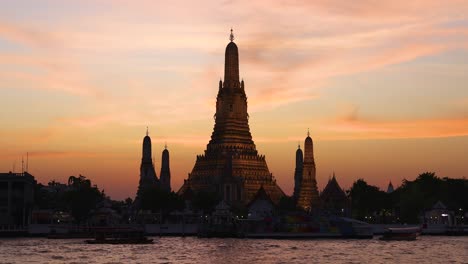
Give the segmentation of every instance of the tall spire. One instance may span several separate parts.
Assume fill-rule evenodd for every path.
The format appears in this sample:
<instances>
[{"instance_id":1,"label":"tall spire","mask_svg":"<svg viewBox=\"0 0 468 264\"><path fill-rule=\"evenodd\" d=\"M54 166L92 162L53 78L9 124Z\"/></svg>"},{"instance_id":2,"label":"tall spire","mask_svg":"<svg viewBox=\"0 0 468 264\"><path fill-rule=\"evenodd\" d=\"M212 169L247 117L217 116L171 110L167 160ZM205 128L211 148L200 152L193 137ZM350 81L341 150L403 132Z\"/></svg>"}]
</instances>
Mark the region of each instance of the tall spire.
<instances>
[{"instance_id":1,"label":"tall spire","mask_svg":"<svg viewBox=\"0 0 468 264\"><path fill-rule=\"evenodd\" d=\"M231 42L227 45L225 53L225 64L224 87L227 88L239 88L240 84L239 79L239 62L238 49L237 45L233 42L234 36L231 28L231 33L230 38Z\"/></svg>"},{"instance_id":2,"label":"tall spire","mask_svg":"<svg viewBox=\"0 0 468 264\"><path fill-rule=\"evenodd\" d=\"M165 144L165 148L162 153L161 167L160 176L161 186L163 190L170 192L171 190L171 185L170 180L171 182L171 177L169 161L169 152L167 148L167 144Z\"/></svg>"},{"instance_id":3,"label":"tall spire","mask_svg":"<svg viewBox=\"0 0 468 264\"><path fill-rule=\"evenodd\" d=\"M135 199L135 204L136 208L140 208L141 204L141 200L143 193L152 188L158 185L159 181L156 174L154 167L155 162L154 161L152 153L151 139L149 135L148 127L147 126L146 135L143 139L142 152L142 158L140 168L140 176L139 185L136 198Z\"/></svg>"},{"instance_id":4,"label":"tall spire","mask_svg":"<svg viewBox=\"0 0 468 264\"><path fill-rule=\"evenodd\" d=\"M264 156L258 154L250 133L247 96L244 88L244 83L239 80L239 51L234 39L234 35L231 30L230 40L225 48L224 80L218 91L216 102L216 112L214 116L215 122L211 138L203 155L198 155L192 171L178 193L184 196L189 191L197 192L202 191L216 192L219 197L229 197L229 200L247 204L254 196L262 185L275 204L285 195L277 184L266 163ZM241 175L236 171L242 171Z\"/></svg>"},{"instance_id":5,"label":"tall spire","mask_svg":"<svg viewBox=\"0 0 468 264\"><path fill-rule=\"evenodd\" d=\"M319 200L316 178L316 170L313 151L313 142L308 129L307 136L304 143L304 155L302 181L300 185L300 189L298 198L297 205L307 211L317 208Z\"/></svg>"},{"instance_id":6,"label":"tall spire","mask_svg":"<svg viewBox=\"0 0 468 264\"><path fill-rule=\"evenodd\" d=\"M148 126L147 128L146 135L143 140L142 155L142 161L151 163L152 161L152 149L151 138L149 137Z\"/></svg>"}]
</instances>

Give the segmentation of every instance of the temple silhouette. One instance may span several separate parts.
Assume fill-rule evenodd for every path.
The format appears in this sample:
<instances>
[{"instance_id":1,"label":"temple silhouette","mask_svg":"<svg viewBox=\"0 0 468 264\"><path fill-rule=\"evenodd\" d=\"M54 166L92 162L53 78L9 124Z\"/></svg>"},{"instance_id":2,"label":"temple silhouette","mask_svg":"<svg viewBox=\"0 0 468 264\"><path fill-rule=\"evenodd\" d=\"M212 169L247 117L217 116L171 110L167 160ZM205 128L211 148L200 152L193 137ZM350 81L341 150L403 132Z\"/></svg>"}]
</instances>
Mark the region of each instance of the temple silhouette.
<instances>
[{"instance_id":1,"label":"temple silhouette","mask_svg":"<svg viewBox=\"0 0 468 264\"><path fill-rule=\"evenodd\" d=\"M195 192L215 192L225 201L232 204L247 204L256 194L262 188L275 204L285 195L270 172L264 155L259 155L251 135L249 125L249 115L247 109L248 104L245 90L244 81L239 79L239 57L238 48L234 41L234 36L231 29L230 41L226 47L225 56L225 65L224 82L220 79L216 105L215 123L211 138L203 155L197 155L195 164L192 171L184 182L178 193L182 195L189 190Z\"/></svg>"},{"instance_id":2,"label":"temple silhouette","mask_svg":"<svg viewBox=\"0 0 468 264\"><path fill-rule=\"evenodd\" d=\"M141 202L142 197L146 191L151 189L158 188L167 192L171 192L171 188L170 179L171 177L169 163L169 152L166 144L162 153L161 164L161 168L160 179L158 179L155 168L155 166L152 155L152 146L151 139L147 128L146 135L143 139L142 150L142 156L140 168L140 176L138 188L135 200L135 208L140 208Z\"/></svg>"}]
</instances>

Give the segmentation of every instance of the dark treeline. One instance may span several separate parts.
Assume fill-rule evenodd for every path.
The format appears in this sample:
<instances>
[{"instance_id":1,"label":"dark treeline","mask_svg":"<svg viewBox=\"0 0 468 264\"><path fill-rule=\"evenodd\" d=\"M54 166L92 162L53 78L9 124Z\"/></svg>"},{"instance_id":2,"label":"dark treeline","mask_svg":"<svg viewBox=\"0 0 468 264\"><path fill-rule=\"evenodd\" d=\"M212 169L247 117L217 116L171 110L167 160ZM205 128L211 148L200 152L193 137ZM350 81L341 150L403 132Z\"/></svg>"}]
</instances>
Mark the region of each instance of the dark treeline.
<instances>
[{"instance_id":1,"label":"dark treeline","mask_svg":"<svg viewBox=\"0 0 468 264\"><path fill-rule=\"evenodd\" d=\"M404 180L401 186L393 192L389 193L382 191L377 187L369 185L362 179L357 180L348 192L348 195L352 203L352 217L369 222L388 223L394 222L403 223L421 223L420 218L425 211L430 209L439 201L443 203L449 209L455 212L461 211L462 212L468 210L468 180L464 179L438 178L435 173L428 172L420 174L414 181Z\"/></svg>"},{"instance_id":2,"label":"dark treeline","mask_svg":"<svg viewBox=\"0 0 468 264\"><path fill-rule=\"evenodd\" d=\"M88 179L84 176L80 175L78 177L70 176L67 184L63 184L55 181L51 181L47 185L37 184L35 192L35 209L49 209L54 211L70 213L76 223L82 223L88 219L91 212L97 208L99 204L105 199L110 199L105 194L103 189L102 191Z\"/></svg>"},{"instance_id":3,"label":"dark treeline","mask_svg":"<svg viewBox=\"0 0 468 264\"><path fill-rule=\"evenodd\" d=\"M348 197L351 202L351 217L371 223L406 223L411 224L420 223L422 214L433 207L439 200L449 209L456 213L462 213L468 209L468 180L464 179L439 178L433 173L427 172L419 175L414 181L404 180L401 186L390 193L381 190L377 187L368 184L362 179L357 180L347 192ZM83 225L99 207L107 206L121 216L123 222L128 220L135 203L129 198L123 201L113 201L100 189L84 176L80 175L78 177L70 176L67 184L52 181L45 185L37 184L35 194L35 209L44 209L56 212L68 212L72 218L72 222ZM191 210L206 214L212 213L221 200L215 193L190 193L182 197L173 192L168 192L156 187L144 191L136 213L143 211L162 214L163 218L176 211ZM283 197L277 208L280 214L296 210L295 203L291 197ZM236 208L235 206L230 209L238 215L247 215L246 208Z\"/></svg>"}]
</instances>

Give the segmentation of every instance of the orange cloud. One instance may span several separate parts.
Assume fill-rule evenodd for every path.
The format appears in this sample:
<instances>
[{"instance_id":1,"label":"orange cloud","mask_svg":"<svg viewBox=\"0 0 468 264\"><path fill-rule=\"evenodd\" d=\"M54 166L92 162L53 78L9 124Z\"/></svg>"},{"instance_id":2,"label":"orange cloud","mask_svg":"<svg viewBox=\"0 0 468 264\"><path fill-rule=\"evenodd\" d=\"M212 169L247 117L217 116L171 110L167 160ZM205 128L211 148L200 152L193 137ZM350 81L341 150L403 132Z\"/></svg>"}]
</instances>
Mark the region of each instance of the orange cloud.
<instances>
[{"instance_id":1,"label":"orange cloud","mask_svg":"<svg viewBox=\"0 0 468 264\"><path fill-rule=\"evenodd\" d=\"M9 23L4 21L0 21L0 36L8 40L22 44L31 47L36 47L47 48L54 47L57 43L55 37L51 34L47 32L36 30L29 27L21 26L17 24Z\"/></svg>"},{"instance_id":2,"label":"orange cloud","mask_svg":"<svg viewBox=\"0 0 468 264\"><path fill-rule=\"evenodd\" d=\"M396 121L390 121L364 120L354 116L340 119L323 127L324 131L334 134L329 139L385 139L408 138L438 138L445 137L468 136L468 118L425 119L418 120Z\"/></svg>"}]
</instances>

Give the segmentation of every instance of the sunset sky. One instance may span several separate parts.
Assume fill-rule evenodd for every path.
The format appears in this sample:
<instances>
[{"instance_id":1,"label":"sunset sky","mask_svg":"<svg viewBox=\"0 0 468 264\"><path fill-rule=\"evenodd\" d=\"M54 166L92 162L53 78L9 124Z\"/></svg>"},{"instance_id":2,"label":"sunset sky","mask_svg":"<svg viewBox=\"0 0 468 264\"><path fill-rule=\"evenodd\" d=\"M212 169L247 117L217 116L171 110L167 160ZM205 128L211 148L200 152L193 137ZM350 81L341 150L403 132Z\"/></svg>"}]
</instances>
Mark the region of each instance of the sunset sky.
<instances>
[{"instance_id":1,"label":"sunset sky","mask_svg":"<svg viewBox=\"0 0 468 264\"><path fill-rule=\"evenodd\" d=\"M166 141L171 155L172 187L176 192L192 169L197 154L202 154L211 136L218 83L224 72L224 50L229 41L229 30L233 27L240 58L240 71L248 97L251 132L259 153L265 155L270 170L286 193L292 194L295 153L299 140L302 146L309 127L314 142L319 190L324 187L330 175L335 172L339 183L347 190L357 178L364 178L369 183L385 189L390 179L397 187L404 178L412 180L421 172L433 171L442 177L468 177L468 1L373 1L208 1L52 0L35 1L0 1L0 172L21 171L21 157L29 153L29 170L41 184L53 179L65 182L69 175L85 175L115 199L134 198L138 182L142 140L148 125L152 139L158 177L161 163L161 152Z\"/></svg>"}]
</instances>

